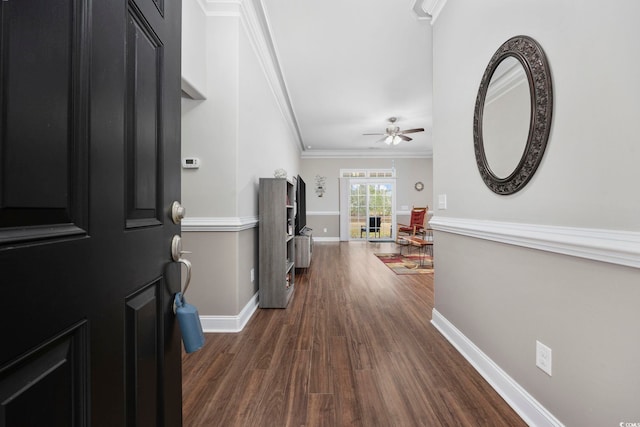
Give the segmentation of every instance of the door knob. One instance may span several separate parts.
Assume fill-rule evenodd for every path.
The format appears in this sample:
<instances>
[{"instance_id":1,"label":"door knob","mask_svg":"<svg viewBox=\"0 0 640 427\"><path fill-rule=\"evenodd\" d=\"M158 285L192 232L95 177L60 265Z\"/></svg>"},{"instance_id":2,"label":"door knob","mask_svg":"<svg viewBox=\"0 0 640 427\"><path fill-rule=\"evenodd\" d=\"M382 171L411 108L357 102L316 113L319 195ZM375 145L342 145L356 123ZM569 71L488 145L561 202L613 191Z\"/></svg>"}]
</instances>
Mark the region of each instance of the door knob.
<instances>
[{"instance_id":1,"label":"door knob","mask_svg":"<svg viewBox=\"0 0 640 427\"><path fill-rule=\"evenodd\" d=\"M171 206L171 217L174 224L179 224L186 214L186 210L178 201L174 201Z\"/></svg>"}]
</instances>

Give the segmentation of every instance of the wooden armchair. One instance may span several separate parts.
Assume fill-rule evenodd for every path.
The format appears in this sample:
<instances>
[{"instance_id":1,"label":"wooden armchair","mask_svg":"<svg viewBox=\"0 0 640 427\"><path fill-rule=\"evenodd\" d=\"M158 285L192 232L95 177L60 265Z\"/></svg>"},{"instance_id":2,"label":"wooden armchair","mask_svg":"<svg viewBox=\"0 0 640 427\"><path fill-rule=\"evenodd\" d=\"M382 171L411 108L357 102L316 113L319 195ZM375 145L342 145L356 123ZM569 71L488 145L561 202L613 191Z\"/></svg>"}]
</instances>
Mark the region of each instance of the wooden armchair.
<instances>
[{"instance_id":1,"label":"wooden armchair","mask_svg":"<svg viewBox=\"0 0 640 427\"><path fill-rule=\"evenodd\" d=\"M410 224L405 224L397 223L397 233L396 240L408 237L425 236L426 234L426 229L425 222L427 217L428 207L413 207L411 211Z\"/></svg>"}]
</instances>

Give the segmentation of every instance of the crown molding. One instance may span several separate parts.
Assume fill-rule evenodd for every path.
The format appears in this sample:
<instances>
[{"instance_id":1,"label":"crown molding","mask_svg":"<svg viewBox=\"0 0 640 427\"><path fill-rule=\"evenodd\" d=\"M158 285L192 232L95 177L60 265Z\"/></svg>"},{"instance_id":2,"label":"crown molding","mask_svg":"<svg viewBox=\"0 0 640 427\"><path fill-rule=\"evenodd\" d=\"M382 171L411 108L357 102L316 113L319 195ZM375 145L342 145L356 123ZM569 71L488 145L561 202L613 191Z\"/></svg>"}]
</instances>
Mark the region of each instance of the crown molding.
<instances>
[{"instance_id":1,"label":"crown molding","mask_svg":"<svg viewBox=\"0 0 640 427\"><path fill-rule=\"evenodd\" d=\"M433 25L444 8L448 0L412 0L411 9L416 15L418 19L430 19L431 25Z\"/></svg>"},{"instance_id":2,"label":"crown molding","mask_svg":"<svg viewBox=\"0 0 640 427\"><path fill-rule=\"evenodd\" d=\"M410 7L411 11L415 14L418 20L430 20L433 16L427 11L426 6L427 0L412 0Z\"/></svg>"},{"instance_id":3,"label":"crown molding","mask_svg":"<svg viewBox=\"0 0 640 427\"><path fill-rule=\"evenodd\" d=\"M250 44L254 51L284 120L292 136L297 152L303 152L304 145L278 59L271 35L267 18L264 12L262 0L198 0L206 16L215 17L228 17L239 18Z\"/></svg>"},{"instance_id":4,"label":"crown molding","mask_svg":"<svg viewBox=\"0 0 640 427\"><path fill-rule=\"evenodd\" d=\"M636 268L640 268L640 232L544 225L504 222L435 216L428 222L434 230L540 250Z\"/></svg>"},{"instance_id":5,"label":"crown molding","mask_svg":"<svg viewBox=\"0 0 640 427\"><path fill-rule=\"evenodd\" d=\"M258 58L284 120L288 127L295 143L295 147L298 152L303 152L304 144L290 98L271 35L270 26L267 18L262 0L255 1L243 0L241 20L250 41Z\"/></svg>"},{"instance_id":6,"label":"crown molding","mask_svg":"<svg viewBox=\"0 0 640 427\"><path fill-rule=\"evenodd\" d=\"M402 152L394 152L391 150L373 150L369 149L365 150L310 150L306 149L301 154L301 159L324 158L328 159L333 158L432 158L434 154L430 151L416 151L412 152L408 151Z\"/></svg>"}]
</instances>

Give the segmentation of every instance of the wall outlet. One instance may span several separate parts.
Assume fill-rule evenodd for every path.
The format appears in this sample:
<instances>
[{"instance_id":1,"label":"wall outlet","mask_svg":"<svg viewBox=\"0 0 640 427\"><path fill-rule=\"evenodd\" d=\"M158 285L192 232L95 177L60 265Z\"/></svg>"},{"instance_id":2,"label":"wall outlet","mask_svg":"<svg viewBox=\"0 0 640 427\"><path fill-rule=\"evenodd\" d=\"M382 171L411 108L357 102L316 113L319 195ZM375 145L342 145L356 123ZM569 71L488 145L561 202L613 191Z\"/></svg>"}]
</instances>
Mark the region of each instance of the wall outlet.
<instances>
[{"instance_id":1,"label":"wall outlet","mask_svg":"<svg viewBox=\"0 0 640 427\"><path fill-rule=\"evenodd\" d=\"M327 233L327 229L326 226L323 230L324 233Z\"/></svg>"},{"instance_id":2,"label":"wall outlet","mask_svg":"<svg viewBox=\"0 0 640 427\"><path fill-rule=\"evenodd\" d=\"M254 268L251 268L250 273L250 278L251 282L254 282L255 280L255 273Z\"/></svg>"},{"instance_id":3,"label":"wall outlet","mask_svg":"<svg viewBox=\"0 0 640 427\"><path fill-rule=\"evenodd\" d=\"M546 373L550 376L552 376L552 351L550 348L538 341L536 341L536 366Z\"/></svg>"}]
</instances>

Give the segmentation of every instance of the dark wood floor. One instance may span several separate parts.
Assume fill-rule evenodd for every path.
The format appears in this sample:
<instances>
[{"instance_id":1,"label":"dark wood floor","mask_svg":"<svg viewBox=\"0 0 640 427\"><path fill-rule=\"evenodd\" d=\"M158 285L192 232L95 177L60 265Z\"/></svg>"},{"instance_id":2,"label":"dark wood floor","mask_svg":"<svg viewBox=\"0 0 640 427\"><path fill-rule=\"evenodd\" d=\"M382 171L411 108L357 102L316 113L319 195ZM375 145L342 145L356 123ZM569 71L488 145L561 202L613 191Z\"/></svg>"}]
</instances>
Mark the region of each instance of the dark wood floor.
<instances>
[{"instance_id":1,"label":"dark wood floor","mask_svg":"<svg viewBox=\"0 0 640 427\"><path fill-rule=\"evenodd\" d=\"M374 252L393 251L394 243L315 243L311 269L296 276L295 293L288 309L259 309L242 332L235 334L206 334L206 346L197 353L183 356L183 409L185 426L521 426L526 425L499 396L439 333L430 323L434 295L432 275L396 275L374 256Z\"/></svg>"}]
</instances>

